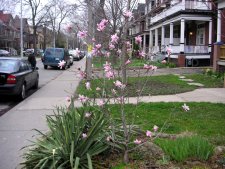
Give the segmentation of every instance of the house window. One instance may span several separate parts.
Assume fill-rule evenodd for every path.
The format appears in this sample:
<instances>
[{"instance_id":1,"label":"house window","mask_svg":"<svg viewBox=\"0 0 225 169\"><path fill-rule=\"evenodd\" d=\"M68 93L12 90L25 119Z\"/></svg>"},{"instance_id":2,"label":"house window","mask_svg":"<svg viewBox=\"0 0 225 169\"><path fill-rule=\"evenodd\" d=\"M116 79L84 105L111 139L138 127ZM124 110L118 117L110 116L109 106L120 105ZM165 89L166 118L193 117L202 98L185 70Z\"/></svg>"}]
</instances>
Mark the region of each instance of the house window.
<instances>
[{"instance_id":1,"label":"house window","mask_svg":"<svg viewBox=\"0 0 225 169\"><path fill-rule=\"evenodd\" d=\"M205 43L205 29L204 24L201 24L197 26L197 32L196 36L197 40L196 38L196 44L199 45L204 45Z\"/></svg>"}]
</instances>

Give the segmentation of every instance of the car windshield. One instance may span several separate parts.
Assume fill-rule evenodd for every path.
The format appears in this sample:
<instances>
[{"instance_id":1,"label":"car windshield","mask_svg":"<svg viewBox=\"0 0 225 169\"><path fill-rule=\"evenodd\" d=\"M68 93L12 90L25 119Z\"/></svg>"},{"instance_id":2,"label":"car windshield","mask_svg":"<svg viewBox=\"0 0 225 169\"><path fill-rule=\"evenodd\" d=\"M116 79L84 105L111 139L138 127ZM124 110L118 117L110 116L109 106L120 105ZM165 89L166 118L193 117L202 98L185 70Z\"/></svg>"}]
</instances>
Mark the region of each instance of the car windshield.
<instances>
[{"instance_id":1,"label":"car windshield","mask_svg":"<svg viewBox=\"0 0 225 169\"><path fill-rule=\"evenodd\" d=\"M16 60L4 59L0 59L0 71L5 72L16 72L18 70L18 66L16 65L18 65L18 61Z\"/></svg>"},{"instance_id":2,"label":"car windshield","mask_svg":"<svg viewBox=\"0 0 225 169\"><path fill-rule=\"evenodd\" d=\"M48 48L50 49L46 49L45 54L49 56L56 57L62 57L63 55L63 50L62 49L52 48Z\"/></svg>"}]
</instances>

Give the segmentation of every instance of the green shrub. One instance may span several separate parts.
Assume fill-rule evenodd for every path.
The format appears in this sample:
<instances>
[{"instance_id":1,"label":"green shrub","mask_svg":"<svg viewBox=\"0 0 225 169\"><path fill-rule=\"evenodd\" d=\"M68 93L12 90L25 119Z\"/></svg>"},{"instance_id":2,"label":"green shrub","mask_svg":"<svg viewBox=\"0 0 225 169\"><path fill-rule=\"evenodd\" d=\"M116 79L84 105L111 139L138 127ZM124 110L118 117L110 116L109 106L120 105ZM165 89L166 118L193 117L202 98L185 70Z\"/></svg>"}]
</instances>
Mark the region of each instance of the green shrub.
<instances>
[{"instance_id":1,"label":"green shrub","mask_svg":"<svg viewBox=\"0 0 225 169\"><path fill-rule=\"evenodd\" d=\"M106 141L108 127L108 117L106 118L104 114L98 110L93 110L90 117L85 116L85 112L90 111L86 108L76 109L72 106L70 109L58 108L56 112L51 116L47 116L47 121L49 128L50 132L46 134L41 133L43 132L37 131L43 136L40 138L30 146L28 146L29 150L24 154L25 161L23 164L27 168L68 168L91 168L92 164L91 157L95 155L99 154L104 151L108 148ZM86 132L87 137L82 136Z\"/></svg>"},{"instance_id":2,"label":"green shrub","mask_svg":"<svg viewBox=\"0 0 225 169\"><path fill-rule=\"evenodd\" d=\"M186 137L178 138L175 140L165 140L159 139L161 140L156 140L156 142L164 151L166 153L171 157L171 159L178 161L178 162L183 161L184 161L189 158L195 158L199 160L207 160L213 153L213 146L206 140L200 137L196 136L191 136L193 137Z\"/></svg>"}]
</instances>

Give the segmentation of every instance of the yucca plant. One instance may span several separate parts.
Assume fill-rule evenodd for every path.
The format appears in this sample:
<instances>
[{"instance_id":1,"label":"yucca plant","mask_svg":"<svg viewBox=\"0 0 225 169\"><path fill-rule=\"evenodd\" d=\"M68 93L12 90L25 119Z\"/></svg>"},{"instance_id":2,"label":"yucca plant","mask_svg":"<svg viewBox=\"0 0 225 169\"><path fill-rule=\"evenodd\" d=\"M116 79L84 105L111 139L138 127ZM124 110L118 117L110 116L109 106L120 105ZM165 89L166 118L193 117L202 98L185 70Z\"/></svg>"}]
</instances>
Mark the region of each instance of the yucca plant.
<instances>
[{"instance_id":1,"label":"yucca plant","mask_svg":"<svg viewBox=\"0 0 225 169\"><path fill-rule=\"evenodd\" d=\"M107 134L109 129L108 124L109 118L105 116L105 114L100 111L96 109L91 111L92 112L87 115L91 108L84 107L80 109L77 109L72 106L68 109L64 108L57 108L53 115L47 117L47 122L50 130L47 134L41 133L43 132L37 130L42 136L35 142L33 142L33 145L28 146L29 150L24 154L25 162L23 162L24 168L49 168L58 168L56 169L66 168L79 169L92 168L92 163L95 164L95 161L90 160L92 156L99 154L104 151L108 148L106 141Z\"/></svg>"}]
</instances>

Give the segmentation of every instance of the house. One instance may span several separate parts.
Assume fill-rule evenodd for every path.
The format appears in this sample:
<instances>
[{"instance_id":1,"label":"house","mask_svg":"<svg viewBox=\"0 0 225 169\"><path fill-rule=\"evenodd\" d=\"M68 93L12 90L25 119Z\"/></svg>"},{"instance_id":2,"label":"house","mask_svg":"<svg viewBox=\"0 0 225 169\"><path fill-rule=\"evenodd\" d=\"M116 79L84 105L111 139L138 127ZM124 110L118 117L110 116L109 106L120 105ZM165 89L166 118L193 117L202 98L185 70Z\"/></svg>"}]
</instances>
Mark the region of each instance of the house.
<instances>
[{"instance_id":1,"label":"house","mask_svg":"<svg viewBox=\"0 0 225 169\"><path fill-rule=\"evenodd\" d=\"M216 71L225 72L225 37L225 2L224 0L218 0L217 3L217 21L216 42L214 45L213 62L213 67L214 71Z\"/></svg>"},{"instance_id":2,"label":"house","mask_svg":"<svg viewBox=\"0 0 225 169\"><path fill-rule=\"evenodd\" d=\"M25 49L30 48L30 44L29 43L30 39L29 36L30 38L30 33L29 26L27 18L23 18L22 21L23 25L22 23L23 27L23 48ZM16 29L20 32L20 24L21 20L17 14L14 19L14 24ZM18 46L20 46L20 40L19 38Z\"/></svg>"},{"instance_id":3,"label":"house","mask_svg":"<svg viewBox=\"0 0 225 169\"><path fill-rule=\"evenodd\" d=\"M2 11L0 11L0 49L4 49L8 50L13 48L15 49L19 49L18 46L18 42L20 35L19 31L16 29L13 16L11 14L7 14Z\"/></svg>"},{"instance_id":4,"label":"house","mask_svg":"<svg viewBox=\"0 0 225 169\"><path fill-rule=\"evenodd\" d=\"M213 40L212 31L212 17L213 13L212 8L212 2L207 0L202 1L200 0L146 0L145 13L145 22L148 32L147 34L145 29L144 31L143 42L143 49L150 54L151 53L163 53L167 58L166 51L168 47L172 49L172 52L169 59L174 62L179 66L191 66L206 65L210 65L210 61L212 57L211 53L212 51L212 44ZM147 37L149 37L149 46L148 51L145 47Z\"/></svg>"}]
</instances>

